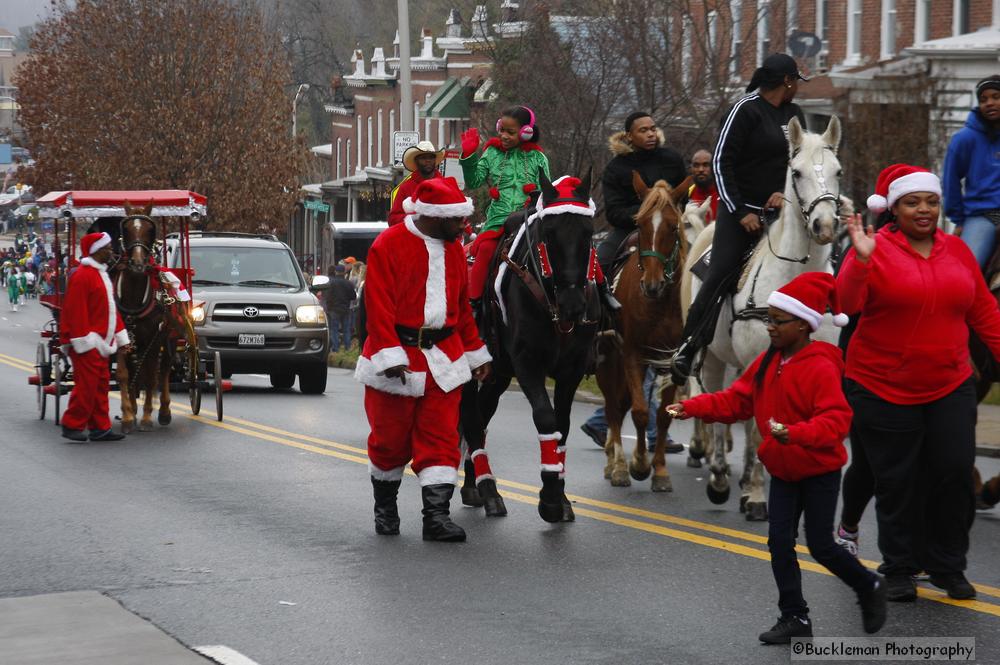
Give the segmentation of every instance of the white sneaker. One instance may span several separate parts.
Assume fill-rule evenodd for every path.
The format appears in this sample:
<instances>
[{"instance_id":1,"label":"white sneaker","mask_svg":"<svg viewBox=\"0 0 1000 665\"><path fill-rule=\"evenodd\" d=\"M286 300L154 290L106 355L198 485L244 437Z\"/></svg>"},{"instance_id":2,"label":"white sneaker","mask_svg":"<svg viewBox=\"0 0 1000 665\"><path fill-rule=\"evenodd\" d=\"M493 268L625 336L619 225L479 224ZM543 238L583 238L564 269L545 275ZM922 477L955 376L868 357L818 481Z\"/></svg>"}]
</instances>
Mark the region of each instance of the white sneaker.
<instances>
[{"instance_id":1,"label":"white sneaker","mask_svg":"<svg viewBox=\"0 0 1000 665\"><path fill-rule=\"evenodd\" d=\"M847 532L842 526L839 526L835 538L836 544L844 548L855 558L859 558L859 534Z\"/></svg>"}]
</instances>

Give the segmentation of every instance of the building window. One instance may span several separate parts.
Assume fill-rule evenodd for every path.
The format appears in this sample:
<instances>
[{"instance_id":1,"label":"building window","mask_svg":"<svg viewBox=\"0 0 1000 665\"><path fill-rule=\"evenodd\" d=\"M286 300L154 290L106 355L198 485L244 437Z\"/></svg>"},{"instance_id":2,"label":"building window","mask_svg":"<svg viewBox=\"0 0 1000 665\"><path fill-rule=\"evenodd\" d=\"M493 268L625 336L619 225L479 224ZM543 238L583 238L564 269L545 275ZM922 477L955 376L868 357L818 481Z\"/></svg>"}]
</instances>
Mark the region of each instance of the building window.
<instances>
[{"instance_id":1,"label":"building window","mask_svg":"<svg viewBox=\"0 0 1000 665\"><path fill-rule=\"evenodd\" d=\"M799 13L798 0L787 0L786 7L786 35L796 31L799 27L798 19L799 17Z\"/></svg>"},{"instance_id":2,"label":"building window","mask_svg":"<svg viewBox=\"0 0 1000 665\"><path fill-rule=\"evenodd\" d=\"M757 19L757 67L762 66L764 60L771 52L771 41L770 37L771 29L771 10L769 0L760 0Z\"/></svg>"},{"instance_id":3,"label":"building window","mask_svg":"<svg viewBox=\"0 0 1000 665\"><path fill-rule=\"evenodd\" d=\"M690 17L685 16L682 22L682 51L681 55L682 77L682 82L686 85L690 84L693 65L692 57L693 45L693 34L694 30L693 23Z\"/></svg>"},{"instance_id":4,"label":"building window","mask_svg":"<svg viewBox=\"0 0 1000 665\"><path fill-rule=\"evenodd\" d=\"M954 0L953 11L953 35L960 35L970 33L970 0Z\"/></svg>"},{"instance_id":5,"label":"building window","mask_svg":"<svg viewBox=\"0 0 1000 665\"><path fill-rule=\"evenodd\" d=\"M732 79L737 80L741 79L741 58L743 43L741 31L742 23L742 4L740 0L731 0L730 9L732 29L730 61L730 75Z\"/></svg>"},{"instance_id":6,"label":"building window","mask_svg":"<svg viewBox=\"0 0 1000 665\"><path fill-rule=\"evenodd\" d=\"M862 0L848 0L847 7L847 56L846 61L850 64L860 64L861 56L862 7Z\"/></svg>"},{"instance_id":7,"label":"building window","mask_svg":"<svg viewBox=\"0 0 1000 665\"><path fill-rule=\"evenodd\" d=\"M882 0L881 35L881 40L880 59L884 60L892 58L895 54L896 50L896 31L897 19L896 0Z\"/></svg>"},{"instance_id":8,"label":"building window","mask_svg":"<svg viewBox=\"0 0 1000 665\"><path fill-rule=\"evenodd\" d=\"M914 43L919 44L928 40L930 35L930 19L931 15L930 10L931 0L916 0L915 15L915 22Z\"/></svg>"},{"instance_id":9,"label":"building window","mask_svg":"<svg viewBox=\"0 0 1000 665\"><path fill-rule=\"evenodd\" d=\"M710 52L715 55L718 44L718 12L712 9L707 16L707 29L710 51Z\"/></svg>"}]
</instances>

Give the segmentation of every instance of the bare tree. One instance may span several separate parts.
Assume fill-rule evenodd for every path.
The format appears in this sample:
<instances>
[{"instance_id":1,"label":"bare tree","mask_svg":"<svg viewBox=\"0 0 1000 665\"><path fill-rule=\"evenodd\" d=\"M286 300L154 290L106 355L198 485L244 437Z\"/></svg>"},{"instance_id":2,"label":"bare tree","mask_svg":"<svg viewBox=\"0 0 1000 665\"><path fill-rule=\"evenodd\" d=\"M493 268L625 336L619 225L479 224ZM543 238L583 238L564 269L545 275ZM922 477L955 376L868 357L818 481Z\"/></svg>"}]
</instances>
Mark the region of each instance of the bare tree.
<instances>
[{"instance_id":1,"label":"bare tree","mask_svg":"<svg viewBox=\"0 0 1000 665\"><path fill-rule=\"evenodd\" d=\"M171 188L193 189L208 195L210 219L221 227L234 229L283 228L294 201L298 153L289 133L289 66L276 36L265 31L259 10L253 5L222 0L75 0L58 0L53 16L37 27L30 56L17 72L21 118L37 157L34 178L39 190L72 188L111 189Z\"/></svg>"}]
</instances>

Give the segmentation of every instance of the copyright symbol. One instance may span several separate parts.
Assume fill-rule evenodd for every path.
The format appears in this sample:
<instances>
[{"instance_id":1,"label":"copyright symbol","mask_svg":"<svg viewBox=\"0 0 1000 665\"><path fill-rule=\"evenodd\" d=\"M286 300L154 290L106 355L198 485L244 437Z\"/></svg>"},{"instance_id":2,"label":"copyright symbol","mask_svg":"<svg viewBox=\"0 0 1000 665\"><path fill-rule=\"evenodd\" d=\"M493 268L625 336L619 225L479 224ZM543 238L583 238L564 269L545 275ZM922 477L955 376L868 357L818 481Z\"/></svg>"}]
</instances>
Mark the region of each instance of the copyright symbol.
<instances>
[{"instance_id":1,"label":"copyright symbol","mask_svg":"<svg viewBox=\"0 0 1000 665\"><path fill-rule=\"evenodd\" d=\"M804 642L799 641L792 644L792 649L793 653L797 654L801 654L805 651Z\"/></svg>"}]
</instances>

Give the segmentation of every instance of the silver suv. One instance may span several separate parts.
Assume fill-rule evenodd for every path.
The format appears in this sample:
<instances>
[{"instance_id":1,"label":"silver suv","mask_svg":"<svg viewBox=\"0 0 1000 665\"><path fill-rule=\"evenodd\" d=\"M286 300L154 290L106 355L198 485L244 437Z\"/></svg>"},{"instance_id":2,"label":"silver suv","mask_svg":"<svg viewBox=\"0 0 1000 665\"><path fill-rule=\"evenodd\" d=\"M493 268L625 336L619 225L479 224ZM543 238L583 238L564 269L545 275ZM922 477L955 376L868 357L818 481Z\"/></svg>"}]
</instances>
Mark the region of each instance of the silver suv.
<instances>
[{"instance_id":1,"label":"silver suv","mask_svg":"<svg viewBox=\"0 0 1000 665\"><path fill-rule=\"evenodd\" d=\"M235 373L267 373L274 388L292 388L297 375L301 392L320 395L326 389L329 334L325 312L313 291L325 286L328 277L317 276L308 284L288 246L273 236L230 233L192 232L190 238L191 267L194 271L192 297L196 305L192 310L201 354L208 358L220 351L223 376L228 377ZM167 236L168 266L175 267L179 264L177 236Z\"/></svg>"}]
</instances>

